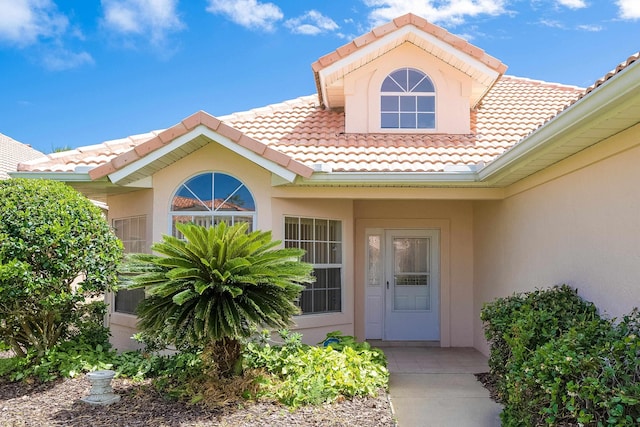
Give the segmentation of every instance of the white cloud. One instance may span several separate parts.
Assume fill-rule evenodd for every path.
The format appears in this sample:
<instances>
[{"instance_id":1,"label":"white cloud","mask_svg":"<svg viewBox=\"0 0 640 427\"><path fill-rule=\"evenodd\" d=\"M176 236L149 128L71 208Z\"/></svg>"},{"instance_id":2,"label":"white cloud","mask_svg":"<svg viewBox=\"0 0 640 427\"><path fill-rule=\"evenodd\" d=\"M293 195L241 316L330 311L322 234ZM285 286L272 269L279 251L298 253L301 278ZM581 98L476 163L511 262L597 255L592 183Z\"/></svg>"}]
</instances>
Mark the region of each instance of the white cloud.
<instances>
[{"instance_id":1,"label":"white cloud","mask_svg":"<svg viewBox=\"0 0 640 427\"><path fill-rule=\"evenodd\" d=\"M587 5L584 0L558 0L558 4L572 9L578 9L587 7Z\"/></svg>"},{"instance_id":2,"label":"white cloud","mask_svg":"<svg viewBox=\"0 0 640 427\"><path fill-rule=\"evenodd\" d=\"M640 1L636 0L617 0L617 4L619 8L619 15L622 19L626 19L633 20L640 19Z\"/></svg>"},{"instance_id":3,"label":"white cloud","mask_svg":"<svg viewBox=\"0 0 640 427\"><path fill-rule=\"evenodd\" d=\"M591 32L599 32L603 30L603 27L598 25L586 24L581 24L583 25L579 25L576 27L580 30Z\"/></svg>"},{"instance_id":4,"label":"white cloud","mask_svg":"<svg viewBox=\"0 0 640 427\"><path fill-rule=\"evenodd\" d=\"M316 35L325 32L333 31L339 28L339 27L332 19L325 16L316 10L312 10L299 17L290 19L285 22L285 26L290 29L293 33L297 34Z\"/></svg>"},{"instance_id":5,"label":"white cloud","mask_svg":"<svg viewBox=\"0 0 640 427\"><path fill-rule=\"evenodd\" d=\"M101 0L105 16L103 20L106 27L125 35L134 35L143 36L150 35L150 39L153 44L162 44L166 39L168 33L181 30L184 26L177 13L177 0Z\"/></svg>"},{"instance_id":6,"label":"white cloud","mask_svg":"<svg viewBox=\"0 0 640 427\"><path fill-rule=\"evenodd\" d=\"M251 29L259 29L267 31L274 31L274 24L282 19L284 15L279 7L273 3L261 3L256 0L208 0L209 5L206 9L209 13L222 14L232 21L244 27Z\"/></svg>"},{"instance_id":7,"label":"white cloud","mask_svg":"<svg viewBox=\"0 0 640 427\"><path fill-rule=\"evenodd\" d=\"M47 69L55 71L60 71L75 68L87 64L94 64L94 59L88 52L81 52L77 53L69 51L65 49L58 49L56 50L47 51L43 58L43 64Z\"/></svg>"},{"instance_id":8,"label":"white cloud","mask_svg":"<svg viewBox=\"0 0 640 427\"><path fill-rule=\"evenodd\" d=\"M22 47L36 43L40 38L47 37L55 37L65 32L69 23L67 17L57 12L55 4L49 0L2 0L0 3L0 41L5 41Z\"/></svg>"},{"instance_id":9,"label":"white cloud","mask_svg":"<svg viewBox=\"0 0 640 427\"><path fill-rule=\"evenodd\" d=\"M555 20L552 20L542 19L538 22L542 25L546 27L553 28L562 29L566 29L565 25L559 21Z\"/></svg>"},{"instance_id":10,"label":"white cloud","mask_svg":"<svg viewBox=\"0 0 640 427\"><path fill-rule=\"evenodd\" d=\"M378 25L410 12L422 17L433 23L448 24L461 24L466 16L489 15L498 15L506 12L505 6L509 2L505 0L426 0L418 2L415 0L364 0L365 5L373 8L369 16L373 25Z\"/></svg>"}]
</instances>

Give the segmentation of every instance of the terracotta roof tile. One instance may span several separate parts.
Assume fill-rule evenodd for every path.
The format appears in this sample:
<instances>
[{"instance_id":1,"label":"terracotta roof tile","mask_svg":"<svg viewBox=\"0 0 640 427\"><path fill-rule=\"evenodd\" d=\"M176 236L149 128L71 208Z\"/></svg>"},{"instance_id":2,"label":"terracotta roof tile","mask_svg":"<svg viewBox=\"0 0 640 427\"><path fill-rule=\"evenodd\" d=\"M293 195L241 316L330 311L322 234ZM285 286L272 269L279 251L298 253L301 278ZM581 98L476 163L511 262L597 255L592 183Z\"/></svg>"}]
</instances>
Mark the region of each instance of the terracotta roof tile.
<instances>
[{"instance_id":1,"label":"terracotta roof tile","mask_svg":"<svg viewBox=\"0 0 640 427\"><path fill-rule=\"evenodd\" d=\"M215 119L205 113L200 112L186 119L177 127L178 133L196 126L203 121L218 127L218 131L241 145L282 165L297 170L294 166L288 165L289 157L304 165L325 164L334 171L367 171L434 172L443 171L446 165L474 165L480 162L489 163L585 92L579 88L508 76L502 76L471 115L475 133L460 135L436 134L346 134L344 130L344 112L321 109L317 96L309 96ZM100 166L91 172L92 177L103 176L157 148L161 135L177 131L175 126L167 131L157 131L76 149L65 153L52 154L43 159L21 164L21 170L42 171L72 171L78 166ZM116 165L105 163L128 151L129 155L119 158Z\"/></svg>"},{"instance_id":2,"label":"terracotta roof tile","mask_svg":"<svg viewBox=\"0 0 640 427\"><path fill-rule=\"evenodd\" d=\"M9 178L8 172L16 171L17 165L21 162L42 157L44 154L28 145L15 140L5 135L0 133L0 179L5 179Z\"/></svg>"}]
</instances>

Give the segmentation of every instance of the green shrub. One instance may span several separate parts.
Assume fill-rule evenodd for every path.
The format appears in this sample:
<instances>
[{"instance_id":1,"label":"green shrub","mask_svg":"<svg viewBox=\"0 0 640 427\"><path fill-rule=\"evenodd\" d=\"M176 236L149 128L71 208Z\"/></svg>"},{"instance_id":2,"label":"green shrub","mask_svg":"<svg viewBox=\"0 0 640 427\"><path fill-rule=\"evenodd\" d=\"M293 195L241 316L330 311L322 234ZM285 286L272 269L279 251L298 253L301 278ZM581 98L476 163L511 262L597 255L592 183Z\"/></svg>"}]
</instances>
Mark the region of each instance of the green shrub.
<instances>
[{"instance_id":1,"label":"green shrub","mask_svg":"<svg viewBox=\"0 0 640 427\"><path fill-rule=\"evenodd\" d=\"M527 420L529 425L560 425L564 424L634 426L640 424L640 338L640 315L635 311L618 323L601 319L580 323L562 335L539 347L523 365L520 371L511 373L503 419L508 421L507 425L516 425L523 420Z\"/></svg>"},{"instance_id":2,"label":"green shrub","mask_svg":"<svg viewBox=\"0 0 640 427\"><path fill-rule=\"evenodd\" d=\"M495 377L498 394L504 399L508 392L509 374L520 370L523 363L539 346L557 337L578 323L598 319L596 306L580 298L575 290L565 285L524 293L517 294L485 304L481 312L481 319L484 323L485 336L490 344L489 364L491 373Z\"/></svg>"},{"instance_id":3,"label":"green shrub","mask_svg":"<svg viewBox=\"0 0 640 427\"><path fill-rule=\"evenodd\" d=\"M640 424L640 315L636 309L618 323L599 317L595 305L579 298L576 291L566 286L561 286L500 299L485 305L480 316L485 323L485 334L491 345L490 365L504 408L501 419L504 426L568 425L633 426Z\"/></svg>"},{"instance_id":4,"label":"green shrub","mask_svg":"<svg viewBox=\"0 0 640 427\"><path fill-rule=\"evenodd\" d=\"M86 330L84 323L91 318L84 304L87 298L95 297L110 289L116 279L116 267L121 257L122 245L111 231L101 211L77 191L62 183L44 180L11 179L0 182L0 282L0 340L11 347L18 356L25 357L30 349L34 349L39 357L57 344Z\"/></svg>"},{"instance_id":5,"label":"green shrub","mask_svg":"<svg viewBox=\"0 0 640 427\"><path fill-rule=\"evenodd\" d=\"M375 395L381 387L386 389L388 385L388 372L378 350L371 349L353 341L352 346L344 345L339 351L330 346L318 347L301 344L299 334L292 336L285 334L285 344L272 346L268 343L252 342L245 345L244 364L247 369L264 369L273 376L264 379L264 394L274 398L287 405L294 407L306 404L317 404L334 401L342 396L346 397Z\"/></svg>"}]
</instances>

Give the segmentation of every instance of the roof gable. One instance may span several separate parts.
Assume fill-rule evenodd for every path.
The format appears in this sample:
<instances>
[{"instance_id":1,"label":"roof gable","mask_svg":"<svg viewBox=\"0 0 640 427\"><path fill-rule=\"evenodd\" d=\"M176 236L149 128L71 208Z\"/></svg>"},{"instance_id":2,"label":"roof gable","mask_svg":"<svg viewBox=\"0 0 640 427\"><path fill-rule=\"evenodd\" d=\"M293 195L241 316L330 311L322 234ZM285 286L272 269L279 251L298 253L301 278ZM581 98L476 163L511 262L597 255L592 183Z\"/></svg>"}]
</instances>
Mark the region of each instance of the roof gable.
<instances>
[{"instance_id":1,"label":"roof gable","mask_svg":"<svg viewBox=\"0 0 640 427\"><path fill-rule=\"evenodd\" d=\"M133 148L90 170L89 175L93 181L108 176L113 183L121 185L131 184L144 179L171 163L183 158L209 143L214 142L218 143L263 167L282 179L291 183L298 174L308 178L313 173L312 169L289 157L246 135L205 112L199 111L172 127L160 132L155 136L137 145Z\"/></svg>"},{"instance_id":2,"label":"roof gable","mask_svg":"<svg viewBox=\"0 0 640 427\"><path fill-rule=\"evenodd\" d=\"M324 56L312 64L321 105L330 108L339 108L344 106L344 97L341 89L346 75L382 56L391 50L405 43L411 43L433 56L471 77L474 83L471 95L472 106L477 104L501 75L506 71L507 67L497 59L492 57L479 48L416 15L406 14L387 24L381 26Z\"/></svg>"}]
</instances>

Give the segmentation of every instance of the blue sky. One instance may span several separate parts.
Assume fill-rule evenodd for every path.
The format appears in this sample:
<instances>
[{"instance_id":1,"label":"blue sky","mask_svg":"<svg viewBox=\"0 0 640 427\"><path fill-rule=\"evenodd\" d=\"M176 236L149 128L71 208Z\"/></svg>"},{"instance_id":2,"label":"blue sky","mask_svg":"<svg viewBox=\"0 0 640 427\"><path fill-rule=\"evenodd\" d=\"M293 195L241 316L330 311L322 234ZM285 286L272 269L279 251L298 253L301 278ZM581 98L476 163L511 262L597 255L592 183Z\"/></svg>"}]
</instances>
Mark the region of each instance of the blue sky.
<instances>
[{"instance_id":1,"label":"blue sky","mask_svg":"<svg viewBox=\"0 0 640 427\"><path fill-rule=\"evenodd\" d=\"M0 132L46 153L61 147L73 148L169 127L200 109L218 116L279 102L316 92L310 63L372 28L411 11L480 47L509 66L506 74L586 87L640 49L640 0L276 0L0 0Z\"/></svg>"}]
</instances>

